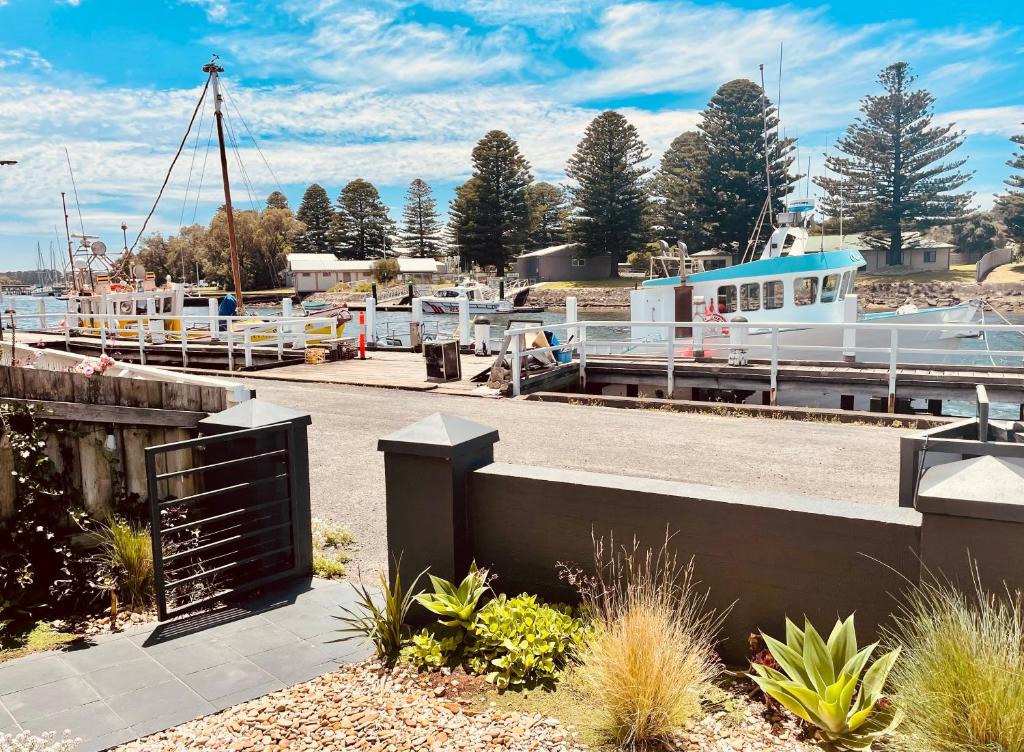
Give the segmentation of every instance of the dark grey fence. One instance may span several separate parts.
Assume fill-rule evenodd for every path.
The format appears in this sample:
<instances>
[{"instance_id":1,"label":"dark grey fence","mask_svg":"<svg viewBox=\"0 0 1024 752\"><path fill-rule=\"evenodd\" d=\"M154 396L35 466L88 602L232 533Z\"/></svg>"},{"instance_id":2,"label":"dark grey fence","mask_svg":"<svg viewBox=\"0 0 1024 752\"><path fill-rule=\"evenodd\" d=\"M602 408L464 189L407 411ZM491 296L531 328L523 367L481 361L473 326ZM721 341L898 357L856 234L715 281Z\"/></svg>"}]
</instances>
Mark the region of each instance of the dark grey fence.
<instances>
[{"instance_id":1,"label":"dark grey fence","mask_svg":"<svg viewBox=\"0 0 1024 752\"><path fill-rule=\"evenodd\" d=\"M293 419L233 431L237 411L251 419L254 407L243 405L212 417L200 429L220 433L145 449L154 561L155 589L160 620L287 578L310 574L312 561L306 436L307 415L295 414Z\"/></svg>"}]
</instances>

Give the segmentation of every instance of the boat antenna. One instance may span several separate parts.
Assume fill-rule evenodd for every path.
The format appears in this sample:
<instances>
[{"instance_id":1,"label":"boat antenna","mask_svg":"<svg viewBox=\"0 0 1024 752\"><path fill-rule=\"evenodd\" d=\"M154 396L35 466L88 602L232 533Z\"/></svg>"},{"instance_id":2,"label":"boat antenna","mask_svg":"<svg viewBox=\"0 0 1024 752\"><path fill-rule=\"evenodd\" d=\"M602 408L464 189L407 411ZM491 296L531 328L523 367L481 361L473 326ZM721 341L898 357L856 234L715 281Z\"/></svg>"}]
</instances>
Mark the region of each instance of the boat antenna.
<instances>
[{"instance_id":1,"label":"boat antenna","mask_svg":"<svg viewBox=\"0 0 1024 752\"><path fill-rule=\"evenodd\" d=\"M780 41L779 65L778 82L778 92L776 106L777 114L777 134L782 121L781 120L782 81L783 75L783 42Z\"/></svg>"},{"instance_id":2,"label":"boat antenna","mask_svg":"<svg viewBox=\"0 0 1024 752\"><path fill-rule=\"evenodd\" d=\"M827 135L825 138L825 146L823 170L824 177L827 178L828 168L828 153L829 143ZM825 222L821 221L821 230L820 234L821 238L821 243L820 250L824 252Z\"/></svg>"},{"instance_id":3,"label":"boat antenna","mask_svg":"<svg viewBox=\"0 0 1024 752\"><path fill-rule=\"evenodd\" d=\"M769 150L768 121L767 108L767 97L765 89L764 64L759 65L760 72L762 93L761 103L762 107L763 127L763 136L765 155L767 202L770 210L772 203L771 172L771 164Z\"/></svg>"},{"instance_id":4,"label":"boat antenna","mask_svg":"<svg viewBox=\"0 0 1024 752\"><path fill-rule=\"evenodd\" d=\"M219 56L215 54L209 63L203 66L202 70L209 74L208 84L212 85L215 121L218 137L229 241L232 272L238 311L243 311L243 300L240 277L240 268L231 199L227 157L225 144L223 123L222 98L219 89L219 75L225 69L217 63Z\"/></svg>"},{"instance_id":5,"label":"boat antenna","mask_svg":"<svg viewBox=\"0 0 1024 752\"><path fill-rule=\"evenodd\" d=\"M73 189L77 211L80 221L80 225L82 232L82 236L86 235L79 200L77 192L77 188L68 150L66 146L64 146L65 153L70 177Z\"/></svg>"}]
</instances>

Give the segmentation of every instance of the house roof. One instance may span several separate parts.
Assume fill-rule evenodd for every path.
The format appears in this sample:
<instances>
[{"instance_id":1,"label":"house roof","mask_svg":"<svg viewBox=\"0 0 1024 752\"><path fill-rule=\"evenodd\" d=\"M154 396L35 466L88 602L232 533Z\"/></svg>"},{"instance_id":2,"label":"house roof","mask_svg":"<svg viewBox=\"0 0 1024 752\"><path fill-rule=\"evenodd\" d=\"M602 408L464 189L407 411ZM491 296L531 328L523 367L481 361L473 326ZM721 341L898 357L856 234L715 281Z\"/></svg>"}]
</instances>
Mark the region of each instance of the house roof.
<instances>
[{"instance_id":1,"label":"house roof","mask_svg":"<svg viewBox=\"0 0 1024 752\"><path fill-rule=\"evenodd\" d=\"M571 243L540 249L522 254L517 258L528 258L550 256L570 252L576 247L576 243Z\"/></svg>"},{"instance_id":2,"label":"house roof","mask_svg":"<svg viewBox=\"0 0 1024 752\"><path fill-rule=\"evenodd\" d=\"M289 269L293 272L337 272L341 271L360 272L369 272L376 260L354 260L340 259L329 253L293 253L286 256ZM442 264L435 259L427 258L418 258L397 256L401 273L435 273L442 270Z\"/></svg>"},{"instance_id":3,"label":"house roof","mask_svg":"<svg viewBox=\"0 0 1024 752\"><path fill-rule=\"evenodd\" d=\"M690 254L691 257L712 258L719 257L730 257L733 255L730 251L711 249L705 250Z\"/></svg>"},{"instance_id":4,"label":"house roof","mask_svg":"<svg viewBox=\"0 0 1024 752\"><path fill-rule=\"evenodd\" d=\"M853 249L872 252L876 250L869 247L860 234L835 235L820 235L812 234L807 241L807 250L812 252L820 250L831 251ZM904 238L904 249L909 250L908 243L915 242L912 248L929 249L956 249L955 245L923 237L918 233L905 233Z\"/></svg>"}]
</instances>

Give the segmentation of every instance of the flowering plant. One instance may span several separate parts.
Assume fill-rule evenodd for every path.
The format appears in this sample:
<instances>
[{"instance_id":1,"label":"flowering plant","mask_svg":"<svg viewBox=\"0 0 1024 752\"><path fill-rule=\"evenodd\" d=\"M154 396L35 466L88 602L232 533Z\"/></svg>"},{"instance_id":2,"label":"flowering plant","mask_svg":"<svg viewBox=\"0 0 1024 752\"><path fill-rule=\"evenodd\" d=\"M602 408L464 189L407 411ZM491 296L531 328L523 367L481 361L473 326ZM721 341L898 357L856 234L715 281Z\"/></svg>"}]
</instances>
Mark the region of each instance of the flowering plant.
<instances>
[{"instance_id":1,"label":"flowering plant","mask_svg":"<svg viewBox=\"0 0 1024 752\"><path fill-rule=\"evenodd\" d=\"M95 375L101 375L115 365L116 361L107 354L102 354L98 360L87 360L83 361L76 366L74 370L89 378Z\"/></svg>"}]
</instances>

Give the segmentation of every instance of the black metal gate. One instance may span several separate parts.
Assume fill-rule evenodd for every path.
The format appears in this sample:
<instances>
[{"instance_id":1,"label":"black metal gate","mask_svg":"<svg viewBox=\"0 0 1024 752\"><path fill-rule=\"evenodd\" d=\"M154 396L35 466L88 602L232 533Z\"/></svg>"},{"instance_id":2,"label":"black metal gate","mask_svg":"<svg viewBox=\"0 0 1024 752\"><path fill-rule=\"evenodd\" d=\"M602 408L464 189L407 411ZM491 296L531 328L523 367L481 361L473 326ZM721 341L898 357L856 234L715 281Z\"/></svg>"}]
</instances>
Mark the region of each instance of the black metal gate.
<instances>
[{"instance_id":1,"label":"black metal gate","mask_svg":"<svg viewBox=\"0 0 1024 752\"><path fill-rule=\"evenodd\" d=\"M160 620L284 578L305 573L297 537L304 527L301 513L297 516L293 502L304 495L296 468L296 450L291 423L280 423L146 448L146 459L154 561L155 590Z\"/></svg>"}]
</instances>

